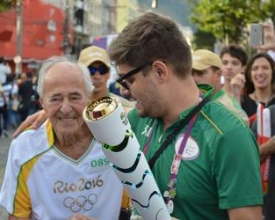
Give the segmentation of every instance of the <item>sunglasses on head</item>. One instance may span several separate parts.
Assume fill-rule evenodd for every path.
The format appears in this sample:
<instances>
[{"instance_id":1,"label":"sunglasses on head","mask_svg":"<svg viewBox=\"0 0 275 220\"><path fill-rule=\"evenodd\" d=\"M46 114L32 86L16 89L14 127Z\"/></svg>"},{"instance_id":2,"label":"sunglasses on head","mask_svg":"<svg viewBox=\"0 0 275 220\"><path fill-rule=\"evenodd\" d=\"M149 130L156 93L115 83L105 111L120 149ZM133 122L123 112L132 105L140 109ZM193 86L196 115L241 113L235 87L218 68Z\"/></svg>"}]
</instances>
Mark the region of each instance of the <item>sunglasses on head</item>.
<instances>
[{"instance_id":1,"label":"sunglasses on head","mask_svg":"<svg viewBox=\"0 0 275 220\"><path fill-rule=\"evenodd\" d=\"M100 75L103 75L109 72L109 68L107 66L103 65L96 67L92 66L88 67L90 74L91 75L95 75L97 71Z\"/></svg>"},{"instance_id":2,"label":"sunglasses on head","mask_svg":"<svg viewBox=\"0 0 275 220\"><path fill-rule=\"evenodd\" d=\"M126 82L125 83L125 79L130 78L128 77L132 76L137 73L144 69L146 66L151 65L152 65L153 61L149 61L137 67L125 74L118 74L120 77L117 79L116 80L120 85L124 87L124 88L129 90L129 88Z\"/></svg>"}]
</instances>

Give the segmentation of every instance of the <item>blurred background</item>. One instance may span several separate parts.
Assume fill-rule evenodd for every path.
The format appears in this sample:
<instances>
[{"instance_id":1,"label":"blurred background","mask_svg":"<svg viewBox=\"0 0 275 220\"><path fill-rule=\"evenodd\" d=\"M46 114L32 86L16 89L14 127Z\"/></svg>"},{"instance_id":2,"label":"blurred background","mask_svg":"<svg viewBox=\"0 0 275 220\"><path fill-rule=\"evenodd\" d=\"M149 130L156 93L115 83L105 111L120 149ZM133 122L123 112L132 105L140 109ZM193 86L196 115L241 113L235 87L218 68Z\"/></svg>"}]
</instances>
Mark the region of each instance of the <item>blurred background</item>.
<instances>
[{"instance_id":1,"label":"blurred background","mask_svg":"<svg viewBox=\"0 0 275 220\"><path fill-rule=\"evenodd\" d=\"M127 24L131 20L147 11L154 11L169 16L179 24L180 28L193 49L202 48L213 50L218 53L220 49L224 44L233 43L243 44L249 50L247 46L248 32L248 25L251 23L257 23L265 21L274 21L275 17L275 0L269 0L152 0L0 0L0 57L3 57L12 70L14 74L19 75L23 72L33 71L34 72L38 69L42 61L50 56L55 55L70 54L77 57L81 49L89 45L94 44L106 48L110 42Z\"/></svg>"},{"instance_id":2,"label":"blurred background","mask_svg":"<svg viewBox=\"0 0 275 220\"><path fill-rule=\"evenodd\" d=\"M11 70L13 77L9 82L13 82L17 77L21 80L19 84L27 80L22 77L36 80L36 74L42 62L49 57L55 55L70 55L77 58L81 50L87 46L94 45L106 48L117 35L131 20L148 11L154 11L170 17L177 22L183 34L193 50L200 48L208 49L218 54L223 46L232 43L244 46L248 55L252 54L253 50L249 45L249 24L254 23L270 22L274 24L275 18L275 0L0 0L0 58L4 60L3 65L8 66ZM3 132L3 137L0 138L0 187L1 187L9 146L12 140L11 135L19 123L18 118L14 118L11 129ZM7 214L0 206L0 219L7 219ZM113 82L116 74L113 68L109 82Z\"/></svg>"}]
</instances>

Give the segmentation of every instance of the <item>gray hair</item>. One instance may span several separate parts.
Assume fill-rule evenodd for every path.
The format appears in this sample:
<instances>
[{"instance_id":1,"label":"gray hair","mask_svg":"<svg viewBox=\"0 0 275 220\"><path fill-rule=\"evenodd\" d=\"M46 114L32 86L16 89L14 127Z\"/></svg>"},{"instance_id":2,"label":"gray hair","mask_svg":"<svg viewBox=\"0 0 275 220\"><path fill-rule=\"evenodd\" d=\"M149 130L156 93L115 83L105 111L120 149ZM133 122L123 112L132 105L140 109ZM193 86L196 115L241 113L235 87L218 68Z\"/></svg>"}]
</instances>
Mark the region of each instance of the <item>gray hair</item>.
<instances>
[{"instance_id":1,"label":"gray hair","mask_svg":"<svg viewBox=\"0 0 275 220\"><path fill-rule=\"evenodd\" d=\"M38 73L38 80L37 91L40 96L44 95L43 94L44 88L44 84L45 76L50 68L54 66L56 64L65 62L66 63L75 65L80 71L82 74L85 84L85 89L88 96L90 97L92 93L93 88L91 80L89 71L87 67L68 57L58 56L53 56L46 60L42 65Z\"/></svg>"}]
</instances>

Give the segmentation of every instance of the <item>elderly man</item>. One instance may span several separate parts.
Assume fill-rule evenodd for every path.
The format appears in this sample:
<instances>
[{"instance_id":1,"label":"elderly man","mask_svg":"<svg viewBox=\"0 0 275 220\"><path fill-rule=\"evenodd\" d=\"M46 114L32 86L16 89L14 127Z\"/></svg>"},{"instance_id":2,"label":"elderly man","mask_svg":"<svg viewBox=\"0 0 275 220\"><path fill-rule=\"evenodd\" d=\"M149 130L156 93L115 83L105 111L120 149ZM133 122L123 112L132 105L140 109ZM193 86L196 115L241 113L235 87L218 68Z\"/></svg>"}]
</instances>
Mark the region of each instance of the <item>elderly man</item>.
<instances>
[{"instance_id":1,"label":"elderly man","mask_svg":"<svg viewBox=\"0 0 275 220\"><path fill-rule=\"evenodd\" d=\"M92 86L87 68L61 57L53 57L44 63L39 73L38 92L41 98L41 103L48 119L38 130L28 130L20 134L12 143L10 150L3 184L0 195L0 204L4 206L10 214L9 219L90 219L118 219L122 193L122 186L101 149L101 144L96 141L82 119L82 112L89 100L92 90ZM73 216L77 212L81 216Z\"/></svg>"}]
</instances>

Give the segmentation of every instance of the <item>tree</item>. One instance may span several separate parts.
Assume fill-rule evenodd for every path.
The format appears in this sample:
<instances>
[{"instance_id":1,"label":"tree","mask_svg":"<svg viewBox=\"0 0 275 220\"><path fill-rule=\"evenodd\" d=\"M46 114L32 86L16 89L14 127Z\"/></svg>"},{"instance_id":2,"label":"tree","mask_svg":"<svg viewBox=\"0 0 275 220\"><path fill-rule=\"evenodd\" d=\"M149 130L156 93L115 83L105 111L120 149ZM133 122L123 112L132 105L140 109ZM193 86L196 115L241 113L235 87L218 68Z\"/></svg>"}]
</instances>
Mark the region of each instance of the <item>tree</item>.
<instances>
[{"instance_id":1,"label":"tree","mask_svg":"<svg viewBox=\"0 0 275 220\"><path fill-rule=\"evenodd\" d=\"M198 1L191 0L187 0L193 5L191 19L191 21L197 25L198 29L203 31L212 33L215 37L225 43L231 42L232 43L241 43L244 38L247 38L247 24L252 23L258 22L266 18L267 14L263 12L263 8L261 4L261 0L202 0Z\"/></svg>"},{"instance_id":2,"label":"tree","mask_svg":"<svg viewBox=\"0 0 275 220\"><path fill-rule=\"evenodd\" d=\"M270 18L274 25L275 23L275 2L274 0L270 0L268 1L267 1L261 4L263 5L261 5L263 16L265 18Z\"/></svg>"},{"instance_id":3,"label":"tree","mask_svg":"<svg viewBox=\"0 0 275 220\"><path fill-rule=\"evenodd\" d=\"M212 33L202 31L202 30L199 29L195 32L194 37L194 38L192 42L193 48L194 50L199 49L204 49L213 50L214 45L216 40Z\"/></svg>"},{"instance_id":4,"label":"tree","mask_svg":"<svg viewBox=\"0 0 275 220\"><path fill-rule=\"evenodd\" d=\"M15 5L16 1L17 0L3 0L1 1L0 2L0 12L6 11L10 9L11 7Z\"/></svg>"}]
</instances>

